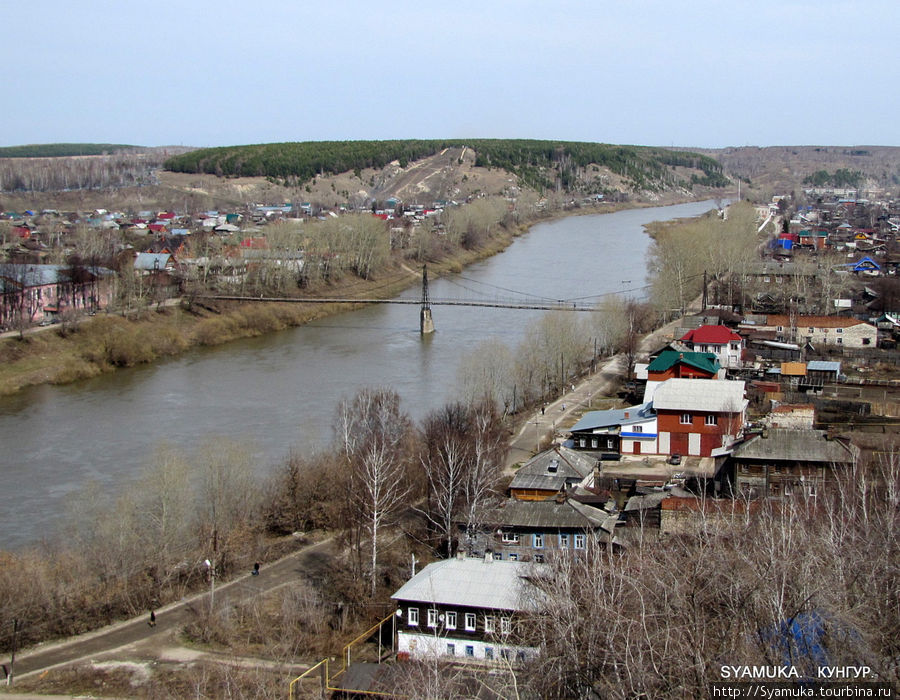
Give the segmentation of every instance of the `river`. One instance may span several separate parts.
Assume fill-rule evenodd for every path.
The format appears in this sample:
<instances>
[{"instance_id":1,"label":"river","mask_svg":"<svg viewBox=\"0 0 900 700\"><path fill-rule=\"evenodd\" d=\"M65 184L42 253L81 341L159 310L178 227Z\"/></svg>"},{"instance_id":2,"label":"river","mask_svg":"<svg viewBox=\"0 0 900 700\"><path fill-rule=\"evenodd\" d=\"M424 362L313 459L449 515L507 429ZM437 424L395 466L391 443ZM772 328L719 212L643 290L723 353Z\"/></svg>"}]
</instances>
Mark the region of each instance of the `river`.
<instances>
[{"instance_id":1,"label":"river","mask_svg":"<svg viewBox=\"0 0 900 700\"><path fill-rule=\"evenodd\" d=\"M337 403L363 386L389 385L401 395L403 408L416 420L453 397L459 358L487 338L496 337L513 349L522 338L525 326L544 312L455 306L434 306L435 334L424 338L418 332L418 307L405 305L375 305L277 333L192 352L153 365L123 370L69 385L35 387L0 402L0 549L13 550L54 535L61 526L71 494L87 488L113 493L140 474L161 444L188 451L210 438L225 437L249 445L257 455L261 478L291 451L327 445ZM629 210L603 215L574 216L536 225L502 253L465 269L460 275L430 281L431 298L508 298L512 289L543 299L573 299L631 290L630 296L642 296L646 277L645 260L649 240L642 227L651 221L699 215L713 207L712 201L663 207ZM419 297L420 289L409 289L401 297Z\"/></svg>"}]
</instances>

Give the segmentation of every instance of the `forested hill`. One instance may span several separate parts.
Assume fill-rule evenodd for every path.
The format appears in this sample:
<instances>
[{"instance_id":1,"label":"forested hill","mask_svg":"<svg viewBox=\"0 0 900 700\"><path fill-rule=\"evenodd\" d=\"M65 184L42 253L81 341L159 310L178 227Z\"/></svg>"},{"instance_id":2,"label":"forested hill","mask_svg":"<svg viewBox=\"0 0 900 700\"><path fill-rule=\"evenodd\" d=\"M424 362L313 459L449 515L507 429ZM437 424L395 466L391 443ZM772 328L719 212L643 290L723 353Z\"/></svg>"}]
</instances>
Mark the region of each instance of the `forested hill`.
<instances>
[{"instance_id":1,"label":"forested hill","mask_svg":"<svg viewBox=\"0 0 900 700\"><path fill-rule=\"evenodd\" d=\"M432 156L447 149L471 149L475 154L475 166L502 169L518 176L522 184L539 189L555 188L602 191L602 178L591 175L603 168L615 174L633 189L656 191L698 185L723 188L728 182L719 163L710 157L695 153L657 148L593 143L532 140L474 139L470 140L416 140L279 143L199 149L166 160L165 167L176 172L213 174L223 176L263 176L298 185L320 175L332 175L369 168L382 168L395 161L403 168L415 161Z\"/></svg>"},{"instance_id":2,"label":"forested hill","mask_svg":"<svg viewBox=\"0 0 900 700\"><path fill-rule=\"evenodd\" d=\"M74 143L55 143L51 144L38 144L0 147L0 158L36 158L53 157L92 156L110 154L123 151L143 150L142 147L130 145L116 144Z\"/></svg>"}]
</instances>

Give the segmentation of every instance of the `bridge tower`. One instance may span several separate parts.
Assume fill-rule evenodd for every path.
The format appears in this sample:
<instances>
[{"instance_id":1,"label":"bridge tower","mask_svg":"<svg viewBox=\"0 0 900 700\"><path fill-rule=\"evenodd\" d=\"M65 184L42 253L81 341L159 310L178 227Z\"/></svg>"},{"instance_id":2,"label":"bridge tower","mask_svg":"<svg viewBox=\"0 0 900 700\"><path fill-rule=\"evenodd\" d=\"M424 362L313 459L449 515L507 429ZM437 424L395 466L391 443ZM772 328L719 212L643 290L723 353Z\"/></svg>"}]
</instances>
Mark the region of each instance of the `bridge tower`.
<instances>
[{"instance_id":1,"label":"bridge tower","mask_svg":"<svg viewBox=\"0 0 900 700\"><path fill-rule=\"evenodd\" d=\"M422 299L420 313L420 333L423 335L433 333L435 330L429 298L427 270L427 264L423 268Z\"/></svg>"}]
</instances>

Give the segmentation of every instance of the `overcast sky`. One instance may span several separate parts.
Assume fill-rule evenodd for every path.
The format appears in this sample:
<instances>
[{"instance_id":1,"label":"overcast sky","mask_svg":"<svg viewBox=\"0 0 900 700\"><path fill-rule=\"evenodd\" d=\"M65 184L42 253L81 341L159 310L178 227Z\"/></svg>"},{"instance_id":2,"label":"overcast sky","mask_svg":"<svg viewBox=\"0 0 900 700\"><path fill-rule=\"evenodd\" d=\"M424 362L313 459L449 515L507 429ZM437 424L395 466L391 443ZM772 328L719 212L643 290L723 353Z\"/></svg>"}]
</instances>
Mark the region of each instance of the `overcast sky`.
<instances>
[{"instance_id":1,"label":"overcast sky","mask_svg":"<svg viewBox=\"0 0 900 700\"><path fill-rule=\"evenodd\" d=\"M5 3L0 58L3 107L0 111L0 145L58 142L209 146L284 141L471 137L529 138L690 147L793 145L900 145L900 0L757 0L569 0L386 1L328 0L154 0L145 3L128 0L11 0Z\"/></svg>"}]
</instances>

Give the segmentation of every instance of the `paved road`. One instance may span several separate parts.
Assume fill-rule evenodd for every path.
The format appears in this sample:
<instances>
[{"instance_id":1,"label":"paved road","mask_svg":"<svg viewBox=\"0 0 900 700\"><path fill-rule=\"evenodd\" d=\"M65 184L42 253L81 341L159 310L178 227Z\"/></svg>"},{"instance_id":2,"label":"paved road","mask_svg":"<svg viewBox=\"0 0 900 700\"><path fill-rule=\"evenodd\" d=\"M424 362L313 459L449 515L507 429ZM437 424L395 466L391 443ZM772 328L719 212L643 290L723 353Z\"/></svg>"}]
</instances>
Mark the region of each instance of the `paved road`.
<instances>
[{"instance_id":1,"label":"paved road","mask_svg":"<svg viewBox=\"0 0 900 700\"><path fill-rule=\"evenodd\" d=\"M576 421L596 396L609 396L621 381L624 373L626 360L624 355L620 354L603 361L594 373L586 377L563 396L545 406L544 413L538 408L521 424L511 441L506 467L511 472L516 464L523 463L535 455L538 443L565 433ZM680 318L646 335L639 344L638 360L643 361L647 354L671 340L676 328L682 324Z\"/></svg>"},{"instance_id":2,"label":"paved road","mask_svg":"<svg viewBox=\"0 0 900 700\"><path fill-rule=\"evenodd\" d=\"M160 609L156 611L156 626L150 629L148 615L105 627L65 641L43 644L17 654L14 669L16 679L62 665L89 658L124 646L156 637L163 638L184 627L199 610L209 605L210 592L206 591ZM214 598L217 604L230 600L249 598L294 582L305 574L318 573L333 548L333 538L330 537L261 568L259 577L248 574L215 587Z\"/></svg>"}]
</instances>

